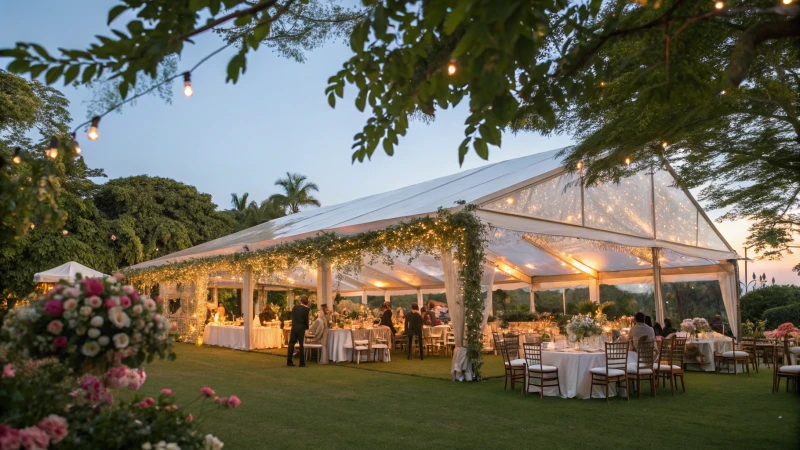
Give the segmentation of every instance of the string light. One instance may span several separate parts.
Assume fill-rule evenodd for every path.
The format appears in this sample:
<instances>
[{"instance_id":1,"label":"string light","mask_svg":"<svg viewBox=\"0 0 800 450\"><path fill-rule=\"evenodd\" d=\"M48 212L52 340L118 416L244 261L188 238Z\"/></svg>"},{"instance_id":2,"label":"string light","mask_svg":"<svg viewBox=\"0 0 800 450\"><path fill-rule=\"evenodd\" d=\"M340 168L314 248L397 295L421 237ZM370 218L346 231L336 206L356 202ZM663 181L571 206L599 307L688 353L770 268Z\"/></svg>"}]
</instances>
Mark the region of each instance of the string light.
<instances>
[{"instance_id":1,"label":"string light","mask_svg":"<svg viewBox=\"0 0 800 450\"><path fill-rule=\"evenodd\" d=\"M93 141L98 139L99 137L98 128L100 120L100 116L96 116L92 118L90 128L87 134L88 138Z\"/></svg>"},{"instance_id":2,"label":"string light","mask_svg":"<svg viewBox=\"0 0 800 450\"><path fill-rule=\"evenodd\" d=\"M76 139L76 133L73 132L72 135L75 157L77 158L81 153L81 149Z\"/></svg>"},{"instance_id":3,"label":"string light","mask_svg":"<svg viewBox=\"0 0 800 450\"><path fill-rule=\"evenodd\" d=\"M721 95L725 95L726 93L725 89L724 91L723 89L721 92Z\"/></svg>"},{"instance_id":4,"label":"string light","mask_svg":"<svg viewBox=\"0 0 800 450\"><path fill-rule=\"evenodd\" d=\"M631 159L629 158L625 158L625 163L626 165L630 165L631 161Z\"/></svg>"},{"instance_id":5,"label":"string light","mask_svg":"<svg viewBox=\"0 0 800 450\"><path fill-rule=\"evenodd\" d=\"M31 223L30 225L30 229L33 230L35 228L35 224Z\"/></svg>"},{"instance_id":6,"label":"string light","mask_svg":"<svg viewBox=\"0 0 800 450\"><path fill-rule=\"evenodd\" d=\"M788 5L792 3L793 0L782 0L782 1L784 5Z\"/></svg>"},{"instance_id":7,"label":"string light","mask_svg":"<svg viewBox=\"0 0 800 450\"><path fill-rule=\"evenodd\" d=\"M455 74L457 70L457 67L454 60L451 60L448 66L448 74L451 75L451 76Z\"/></svg>"},{"instance_id":8,"label":"string light","mask_svg":"<svg viewBox=\"0 0 800 450\"><path fill-rule=\"evenodd\" d=\"M600 84L601 87L605 87L605 82L603 81L601 81Z\"/></svg>"},{"instance_id":9,"label":"string light","mask_svg":"<svg viewBox=\"0 0 800 450\"><path fill-rule=\"evenodd\" d=\"M668 143L665 141L663 142L662 143L662 148L666 149L668 147Z\"/></svg>"},{"instance_id":10,"label":"string light","mask_svg":"<svg viewBox=\"0 0 800 450\"><path fill-rule=\"evenodd\" d=\"M193 94L193 90L191 84L191 73L186 71L183 75L184 79L184 95L187 97L191 97Z\"/></svg>"},{"instance_id":11,"label":"string light","mask_svg":"<svg viewBox=\"0 0 800 450\"><path fill-rule=\"evenodd\" d=\"M16 147L15 150L14 155L12 158L13 163L16 164L20 164L21 162L21 158L20 153L21 149L20 147Z\"/></svg>"},{"instance_id":12,"label":"string light","mask_svg":"<svg viewBox=\"0 0 800 450\"><path fill-rule=\"evenodd\" d=\"M724 2L720 1L719 1L715 3L715 7L718 11L719 10L723 9L725 5Z\"/></svg>"},{"instance_id":13,"label":"string light","mask_svg":"<svg viewBox=\"0 0 800 450\"><path fill-rule=\"evenodd\" d=\"M65 236L68 234L68 230L64 229L63 231L62 229L62 235Z\"/></svg>"},{"instance_id":14,"label":"string light","mask_svg":"<svg viewBox=\"0 0 800 450\"><path fill-rule=\"evenodd\" d=\"M582 162L578 162L576 165L577 169L580 170L581 170L583 166Z\"/></svg>"},{"instance_id":15,"label":"string light","mask_svg":"<svg viewBox=\"0 0 800 450\"><path fill-rule=\"evenodd\" d=\"M56 137L52 137L49 144L49 148L46 154L49 158L55 159L58 155L58 147L59 143L57 138Z\"/></svg>"}]
</instances>

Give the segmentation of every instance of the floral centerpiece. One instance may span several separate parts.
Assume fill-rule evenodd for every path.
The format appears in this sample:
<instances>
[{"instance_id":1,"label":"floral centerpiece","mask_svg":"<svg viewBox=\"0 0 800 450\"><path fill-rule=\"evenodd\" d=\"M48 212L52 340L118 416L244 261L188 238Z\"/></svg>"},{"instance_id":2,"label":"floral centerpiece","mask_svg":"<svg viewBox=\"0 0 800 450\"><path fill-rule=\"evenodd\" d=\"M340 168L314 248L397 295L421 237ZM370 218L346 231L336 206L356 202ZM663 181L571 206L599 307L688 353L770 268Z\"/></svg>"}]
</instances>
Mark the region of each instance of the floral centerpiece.
<instances>
[{"instance_id":1,"label":"floral centerpiece","mask_svg":"<svg viewBox=\"0 0 800 450\"><path fill-rule=\"evenodd\" d=\"M687 318L682 321L680 325L680 329L685 332L697 338L700 333L711 332L712 330L709 323L706 319L702 318L697 318L689 319Z\"/></svg>"},{"instance_id":2,"label":"floral centerpiece","mask_svg":"<svg viewBox=\"0 0 800 450\"><path fill-rule=\"evenodd\" d=\"M601 333L600 327L596 321L595 318L590 315L585 315L577 314L567 325L567 332L572 335L573 335L580 341L591 336L598 335Z\"/></svg>"},{"instance_id":3,"label":"floral centerpiece","mask_svg":"<svg viewBox=\"0 0 800 450\"><path fill-rule=\"evenodd\" d=\"M792 322L787 322L782 324L774 330L764 332L764 336L770 339L774 339L777 341L782 341L783 346L784 364L788 364L788 354L789 356L788 343L790 338L800 338L800 330Z\"/></svg>"}]
</instances>

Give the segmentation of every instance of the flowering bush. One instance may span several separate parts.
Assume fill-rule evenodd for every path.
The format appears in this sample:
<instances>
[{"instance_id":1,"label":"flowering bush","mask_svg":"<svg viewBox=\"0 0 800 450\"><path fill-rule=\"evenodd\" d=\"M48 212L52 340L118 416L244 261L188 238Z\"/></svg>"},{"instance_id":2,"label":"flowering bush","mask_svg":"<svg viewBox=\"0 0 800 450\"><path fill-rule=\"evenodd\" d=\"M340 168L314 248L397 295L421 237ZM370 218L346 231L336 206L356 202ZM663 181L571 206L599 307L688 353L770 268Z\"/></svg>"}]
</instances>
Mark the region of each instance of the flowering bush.
<instances>
[{"instance_id":1,"label":"flowering bush","mask_svg":"<svg viewBox=\"0 0 800 450\"><path fill-rule=\"evenodd\" d=\"M776 329L769 332L764 333L766 337L771 338L788 340L791 337L800 337L800 329L796 328L791 322L787 322L782 324Z\"/></svg>"},{"instance_id":2,"label":"flowering bush","mask_svg":"<svg viewBox=\"0 0 800 450\"><path fill-rule=\"evenodd\" d=\"M600 334L601 332L600 327L594 318L589 315L585 315L577 314L567 325L567 332L575 335L579 338L587 337Z\"/></svg>"},{"instance_id":3,"label":"flowering bush","mask_svg":"<svg viewBox=\"0 0 800 450\"><path fill-rule=\"evenodd\" d=\"M115 278L108 278L103 281L92 279L79 280L74 283L63 282L57 285L45 295L20 308L15 308L6 317L2 330L3 337L10 343L10 350L15 356L30 358L56 357L78 371L96 367L101 369L121 363L133 367L138 367L146 360L151 362L155 355L164 358L166 353L173 358L167 320L162 316L160 302L138 294L135 288L123 284Z\"/></svg>"}]
</instances>

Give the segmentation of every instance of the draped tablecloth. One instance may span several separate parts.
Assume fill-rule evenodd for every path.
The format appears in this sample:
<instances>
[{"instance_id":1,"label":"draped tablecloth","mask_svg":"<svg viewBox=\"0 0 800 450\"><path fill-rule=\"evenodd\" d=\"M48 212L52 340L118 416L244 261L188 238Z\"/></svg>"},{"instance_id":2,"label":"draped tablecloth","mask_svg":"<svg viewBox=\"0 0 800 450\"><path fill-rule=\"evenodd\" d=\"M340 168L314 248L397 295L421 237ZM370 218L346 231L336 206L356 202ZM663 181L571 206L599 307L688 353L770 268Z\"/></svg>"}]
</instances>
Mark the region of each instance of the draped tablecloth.
<instances>
[{"instance_id":1,"label":"draped tablecloth","mask_svg":"<svg viewBox=\"0 0 800 450\"><path fill-rule=\"evenodd\" d=\"M244 331L243 326L215 325L210 324L205 327L203 334L203 344L226 347L241 350L245 350ZM251 331L250 342L250 349L281 348L282 338L282 331L278 328L253 327Z\"/></svg>"},{"instance_id":2,"label":"draped tablecloth","mask_svg":"<svg viewBox=\"0 0 800 450\"><path fill-rule=\"evenodd\" d=\"M327 336L328 357L330 362L352 361L352 348L346 348L346 346L352 346L351 330L345 329L329 329ZM383 361L390 362L390 354L389 349L386 349ZM363 360L362 361L372 360L372 353Z\"/></svg>"},{"instance_id":3,"label":"draped tablecloth","mask_svg":"<svg viewBox=\"0 0 800 450\"><path fill-rule=\"evenodd\" d=\"M583 351L568 350L562 351L554 351L542 350L542 364L558 367L559 381L562 398L578 398L585 399L590 398L591 387L591 376L590 369L597 367L605 367L605 352L601 351L590 353ZM593 398L605 398L604 386L594 386ZM558 396L558 387L545 387L544 396ZM612 383L609 387L609 395L613 396L617 395L616 385ZM628 363L636 361L636 354L631 352L628 359ZM531 385L529 392L538 392L539 388Z\"/></svg>"},{"instance_id":4,"label":"draped tablecloth","mask_svg":"<svg viewBox=\"0 0 800 450\"><path fill-rule=\"evenodd\" d=\"M705 338L701 339L687 340L686 344L687 348L692 345L697 345L697 358L693 361L689 359L685 359L686 370L715 372L714 352L721 354L724 352L733 350L732 344L729 338L719 337L717 338ZM704 364L699 363L703 360Z\"/></svg>"}]
</instances>

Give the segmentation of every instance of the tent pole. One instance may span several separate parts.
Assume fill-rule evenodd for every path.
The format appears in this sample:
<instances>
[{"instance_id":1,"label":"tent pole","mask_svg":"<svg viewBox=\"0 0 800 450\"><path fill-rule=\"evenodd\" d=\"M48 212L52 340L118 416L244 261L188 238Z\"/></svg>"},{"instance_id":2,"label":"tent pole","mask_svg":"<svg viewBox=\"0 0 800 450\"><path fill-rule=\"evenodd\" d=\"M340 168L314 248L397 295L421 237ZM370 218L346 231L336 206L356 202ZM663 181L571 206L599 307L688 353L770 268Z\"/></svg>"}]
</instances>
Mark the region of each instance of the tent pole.
<instances>
[{"instance_id":1,"label":"tent pole","mask_svg":"<svg viewBox=\"0 0 800 450\"><path fill-rule=\"evenodd\" d=\"M656 247L652 248L653 271L654 293L655 306L656 320L659 324L663 324L664 314L664 308L661 283L661 270L659 258L660 258L660 249Z\"/></svg>"},{"instance_id":2,"label":"tent pole","mask_svg":"<svg viewBox=\"0 0 800 450\"><path fill-rule=\"evenodd\" d=\"M566 306L566 288L562 288L562 298L563 308L563 312L565 315L567 311Z\"/></svg>"},{"instance_id":3,"label":"tent pole","mask_svg":"<svg viewBox=\"0 0 800 450\"><path fill-rule=\"evenodd\" d=\"M384 298L386 303L387 303L391 304L391 296L389 292L390 291L385 291Z\"/></svg>"},{"instance_id":4,"label":"tent pole","mask_svg":"<svg viewBox=\"0 0 800 450\"><path fill-rule=\"evenodd\" d=\"M244 342L246 351L251 351L251 342L253 319L253 297L254 279L251 266L246 266L243 274L242 301L242 310L244 321Z\"/></svg>"},{"instance_id":5,"label":"tent pole","mask_svg":"<svg viewBox=\"0 0 800 450\"><path fill-rule=\"evenodd\" d=\"M418 289L417 292L417 303L420 308L423 304L424 299L423 296L421 289Z\"/></svg>"},{"instance_id":6,"label":"tent pole","mask_svg":"<svg viewBox=\"0 0 800 450\"><path fill-rule=\"evenodd\" d=\"M332 272L330 262L326 259L319 260L317 275L317 304L319 308L324 304L328 305L328 307L333 308L332 277Z\"/></svg>"},{"instance_id":7,"label":"tent pole","mask_svg":"<svg viewBox=\"0 0 800 450\"><path fill-rule=\"evenodd\" d=\"M535 306L535 295L534 284L532 283L530 284L529 295L529 311L534 312L536 311Z\"/></svg>"},{"instance_id":8,"label":"tent pole","mask_svg":"<svg viewBox=\"0 0 800 450\"><path fill-rule=\"evenodd\" d=\"M362 293L361 297L361 301L363 305L367 305L368 303L368 298L366 290L363 290Z\"/></svg>"}]
</instances>

